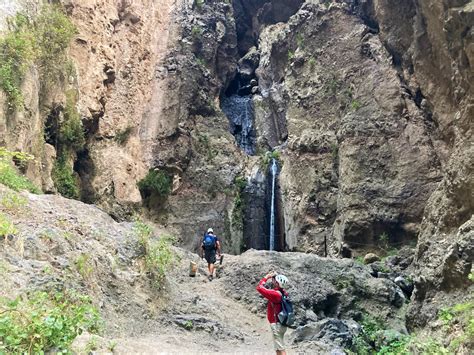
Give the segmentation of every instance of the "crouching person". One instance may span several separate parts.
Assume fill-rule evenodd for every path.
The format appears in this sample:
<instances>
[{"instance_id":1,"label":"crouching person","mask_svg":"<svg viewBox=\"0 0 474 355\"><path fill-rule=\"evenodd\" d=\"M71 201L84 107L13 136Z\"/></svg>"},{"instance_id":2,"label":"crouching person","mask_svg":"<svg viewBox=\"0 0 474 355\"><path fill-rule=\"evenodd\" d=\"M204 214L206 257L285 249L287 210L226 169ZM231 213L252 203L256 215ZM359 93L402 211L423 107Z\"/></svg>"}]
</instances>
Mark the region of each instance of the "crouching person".
<instances>
[{"instance_id":1,"label":"crouching person","mask_svg":"<svg viewBox=\"0 0 474 355\"><path fill-rule=\"evenodd\" d=\"M278 315L282 310L282 295L287 295L286 291L284 291L288 284L288 279L283 275L278 275L274 272L271 272L263 277L260 281L256 289L262 296L268 300L267 309L267 316L272 332L275 350L277 355L286 355L284 337L287 327L279 322ZM272 281L272 289L265 288L265 284L270 278Z\"/></svg>"}]
</instances>

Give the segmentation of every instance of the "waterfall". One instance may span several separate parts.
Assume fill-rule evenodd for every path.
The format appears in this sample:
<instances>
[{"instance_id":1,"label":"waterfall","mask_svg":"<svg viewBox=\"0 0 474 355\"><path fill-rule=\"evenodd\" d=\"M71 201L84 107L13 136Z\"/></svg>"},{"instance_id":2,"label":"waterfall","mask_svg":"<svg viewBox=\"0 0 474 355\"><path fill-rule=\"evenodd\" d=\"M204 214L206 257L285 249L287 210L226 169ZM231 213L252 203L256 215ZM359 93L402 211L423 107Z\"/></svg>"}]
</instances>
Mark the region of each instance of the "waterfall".
<instances>
[{"instance_id":1,"label":"waterfall","mask_svg":"<svg viewBox=\"0 0 474 355\"><path fill-rule=\"evenodd\" d=\"M255 155L255 131L253 125L253 117L252 96L248 95L247 96L231 95L232 96L222 98L221 107L228 118L230 122L231 128L230 126L231 133L235 136L238 146L249 155Z\"/></svg>"},{"instance_id":2,"label":"waterfall","mask_svg":"<svg viewBox=\"0 0 474 355\"><path fill-rule=\"evenodd\" d=\"M275 159L273 157L272 162L271 170L272 180L271 201L270 224L270 231L269 235L270 241L270 245L269 250L275 250L275 198L276 200L275 192L276 174L277 176L278 167Z\"/></svg>"}]
</instances>

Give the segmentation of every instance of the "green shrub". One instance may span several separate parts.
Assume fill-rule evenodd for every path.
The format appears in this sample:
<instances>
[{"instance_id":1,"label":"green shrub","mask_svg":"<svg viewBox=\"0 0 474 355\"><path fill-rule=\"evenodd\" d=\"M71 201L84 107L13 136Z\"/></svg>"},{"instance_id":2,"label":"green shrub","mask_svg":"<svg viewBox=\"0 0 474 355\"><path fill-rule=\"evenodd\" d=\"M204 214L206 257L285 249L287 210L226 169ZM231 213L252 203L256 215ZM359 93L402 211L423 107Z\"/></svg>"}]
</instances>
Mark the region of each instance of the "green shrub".
<instances>
[{"instance_id":1,"label":"green shrub","mask_svg":"<svg viewBox=\"0 0 474 355\"><path fill-rule=\"evenodd\" d=\"M85 142L84 127L83 129L82 121L76 107L77 97L75 90L68 90L66 93L66 104L64 110L64 119L59 128L58 143L64 148L68 150L80 151L84 148Z\"/></svg>"},{"instance_id":2,"label":"green shrub","mask_svg":"<svg viewBox=\"0 0 474 355\"><path fill-rule=\"evenodd\" d=\"M313 57L311 57L308 62L311 68L313 69L315 67L316 63L316 59Z\"/></svg>"},{"instance_id":3,"label":"green shrub","mask_svg":"<svg viewBox=\"0 0 474 355\"><path fill-rule=\"evenodd\" d=\"M191 35L194 39L198 39L202 36L203 32L202 28L198 26L194 25L191 31Z\"/></svg>"},{"instance_id":4,"label":"green shrub","mask_svg":"<svg viewBox=\"0 0 474 355\"><path fill-rule=\"evenodd\" d=\"M267 170L268 166L274 158L277 162L281 162L280 152L276 150L273 151L268 151L262 154L261 154L260 158L261 166L263 170Z\"/></svg>"},{"instance_id":5,"label":"green shrub","mask_svg":"<svg viewBox=\"0 0 474 355\"><path fill-rule=\"evenodd\" d=\"M78 182L71 167L67 164L65 156L63 154L55 163L52 173L52 177L56 187L59 193L64 196L73 199L78 199L80 196L80 191Z\"/></svg>"},{"instance_id":6,"label":"green shrub","mask_svg":"<svg viewBox=\"0 0 474 355\"><path fill-rule=\"evenodd\" d=\"M146 197L151 196L153 193L159 197L165 198L171 193L172 183L171 179L165 172L157 170L150 170L146 176L146 177L139 181L137 185L141 193Z\"/></svg>"},{"instance_id":7,"label":"green shrub","mask_svg":"<svg viewBox=\"0 0 474 355\"><path fill-rule=\"evenodd\" d=\"M151 276L153 286L159 290L162 286L167 272L177 260L177 255L174 254L172 250L172 245L175 240L172 236L167 235L163 235L156 241L150 241L145 258L145 265L147 273Z\"/></svg>"},{"instance_id":8,"label":"green shrub","mask_svg":"<svg viewBox=\"0 0 474 355\"><path fill-rule=\"evenodd\" d=\"M85 330L92 333L97 333L101 325L100 316L88 297L71 293L56 293L36 292L28 295L24 295L13 300L0 299L0 353L25 354L29 353L40 354L50 351L57 353L68 352L70 346L74 339Z\"/></svg>"},{"instance_id":9,"label":"green shrub","mask_svg":"<svg viewBox=\"0 0 474 355\"><path fill-rule=\"evenodd\" d=\"M15 168L13 164L14 159L19 165L23 165L34 158L32 156L25 153L20 152L16 152L10 151L3 147L0 147L0 182L6 186L16 191L25 190L38 194L41 192L39 188L34 185L31 181L24 176L20 175L16 168Z\"/></svg>"}]
</instances>

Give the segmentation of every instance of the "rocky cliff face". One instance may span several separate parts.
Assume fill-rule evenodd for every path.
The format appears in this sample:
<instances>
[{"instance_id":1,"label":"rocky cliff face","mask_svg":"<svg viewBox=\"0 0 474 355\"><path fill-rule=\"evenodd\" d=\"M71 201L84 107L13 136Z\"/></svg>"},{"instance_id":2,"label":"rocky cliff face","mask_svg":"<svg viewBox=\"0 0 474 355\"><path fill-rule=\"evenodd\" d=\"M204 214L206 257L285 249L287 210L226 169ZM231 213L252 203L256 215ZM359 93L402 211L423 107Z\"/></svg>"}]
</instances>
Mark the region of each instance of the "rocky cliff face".
<instances>
[{"instance_id":1,"label":"rocky cliff face","mask_svg":"<svg viewBox=\"0 0 474 355\"><path fill-rule=\"evenodd\" d=\"M464 290L469 284L467 277L472 267L473 156L472 145L472 63L474 59L472 28L474 9L470 1L390 0L291 1L270 0L198 1L81 1L69 0L62 3L79 31L69 51L78 75L71 83L80 91L77 106L87 133L86 150L76 157L74 168L81 181L82 199L99 205L117 218L126 218L143 203L136 184L151 168L163 171L173 179L173 191L166 200L148 201L144 213L175 231L184 247L193 248L201 231L211 225L221 234L227 251L238 254L244 246L266 245L252 239L266 233L264 204L251 202L257 196L265 197L265 173L258 155L273 149L280 151L281 172L279 176L281 211L278 219L282 232L282 248L331 256L341 255L342 247L355 255L366 249L395 247L418 242L414 268L425 277L416 282L414 310L433 317L437 291ZM2 120L2 142L11 148L32 152L39 158L26 171L47 191L55 191L50 175L56 151L42 140L46 115L39 106L65 101L64 94L55 93L40 105L37 73L33 67L23 85L27 109ZM255 118L256 156L247 156L237 147L228 129L230 124L220 107L222 98L238 93L251 97ZM252 194L251 183L242 192L235 180L254 181L257 176L260 190ZM16 1L8 1L8 9L15 10ZM246 226L241 217L255 221Z\"/></svg>"}]
</instances>

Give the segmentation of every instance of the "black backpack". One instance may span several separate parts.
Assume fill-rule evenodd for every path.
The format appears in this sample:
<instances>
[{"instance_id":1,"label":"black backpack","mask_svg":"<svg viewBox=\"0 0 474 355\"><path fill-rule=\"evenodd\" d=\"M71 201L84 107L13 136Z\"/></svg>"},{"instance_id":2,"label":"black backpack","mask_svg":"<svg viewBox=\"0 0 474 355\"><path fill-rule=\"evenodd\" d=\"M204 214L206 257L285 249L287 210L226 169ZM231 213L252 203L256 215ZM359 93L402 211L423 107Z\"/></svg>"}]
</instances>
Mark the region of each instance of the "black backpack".
<instances>
[{"instance_id":1,"label":"black backpack","mask_svg":"<svg viewBox=\"0 0 474 355\"><path fill-rule=\"evenodd\" d=\"M203 246L205 250L212 250L216 249L216 241L217 237L207 234L205 234L203 240Z\"/></svg>"},{"instance_id":2,"label":"black backpack","mask_svg":"<svg viewBox=\"0 0 474 355\"><path fill-rule=\"evenodd\" d=\"M279 312L277 317L279 322L283 325L288 326L294 325L293 324L295 320L295 316L293 308L293 305L288 295L287 295L281 291L280 291L282 294L282 298L281 302L282 306L282 310Z\"/></svg>"}]
</instances>

